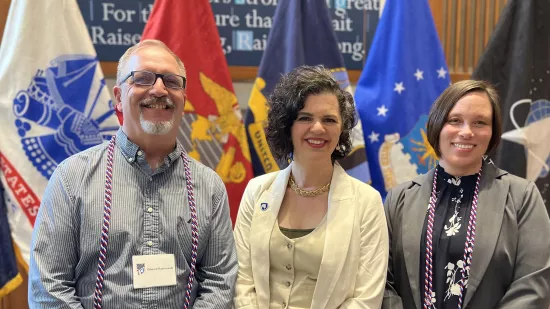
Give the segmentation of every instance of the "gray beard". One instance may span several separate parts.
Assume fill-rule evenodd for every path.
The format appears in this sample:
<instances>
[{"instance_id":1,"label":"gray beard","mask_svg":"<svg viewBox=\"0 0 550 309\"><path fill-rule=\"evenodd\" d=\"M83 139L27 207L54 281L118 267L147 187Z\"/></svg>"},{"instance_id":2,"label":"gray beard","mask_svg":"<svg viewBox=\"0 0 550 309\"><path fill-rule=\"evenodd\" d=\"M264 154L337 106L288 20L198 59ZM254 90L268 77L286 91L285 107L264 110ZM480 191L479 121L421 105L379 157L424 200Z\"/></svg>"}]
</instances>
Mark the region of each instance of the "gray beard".
<instances>
[{"instance_id":1,"label":"gray beard","mask_svg":"<svg viewBox=\"0 0 550 309\"><path fill-rule=\"evenodd\" d=\"M169 133L173 127L174 123L174 119L168 120L170 121L161 121L155 122L146 120L143 118L143 114L144 113L140 112L140 124L142 128L146 134L155 135L163 135Z\"/></svg>"}]
</instances>

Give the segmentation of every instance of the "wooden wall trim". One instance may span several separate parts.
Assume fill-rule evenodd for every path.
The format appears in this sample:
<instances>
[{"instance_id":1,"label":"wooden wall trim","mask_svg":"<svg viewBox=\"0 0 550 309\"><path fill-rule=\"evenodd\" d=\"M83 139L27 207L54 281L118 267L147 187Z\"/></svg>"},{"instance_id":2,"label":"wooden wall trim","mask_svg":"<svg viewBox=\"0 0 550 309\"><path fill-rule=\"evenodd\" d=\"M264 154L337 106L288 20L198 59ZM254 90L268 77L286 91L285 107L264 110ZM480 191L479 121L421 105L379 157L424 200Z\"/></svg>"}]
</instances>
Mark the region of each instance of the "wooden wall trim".
<instances>
[{"instance_id":1,"label":"wooden wall trim","mask_svg":"<svg viewBox=\"0 0 550 309\"><path fill-rule=\"evenodd\" d=\"M449 0L429 0L435 25L443 47L446 53L457 54L454 52L450 52L449 49L457 48L450 42L446 42L445 38L448 38L451 33L448 20L450 14L447 8ZM258 67L254 66L230 66L229 70L232 80L239 82L253 82L257 76ZM0 0L0 40L2 38L11 0ZM101 62L102 69L106 78L116 78L116 62ZM361 74L361 70L348 70L349 81L356 84ZM487 42L490 32L484 31L485 38L483 44ZM486 30L492 29L492 23L485 23ZM484 47L476 46L475 50L477 55ZM461 72L457 72L461 74L455 75L461 77L466 76ZM493 16L498 16L499 12L493 12ZM453 74L452 66L450 63L449 68ZM489 15L489 10L487 9L487 15Z\"/></svg>"},{"instance_id":2,"label":"wooden wall trim","mask_svg":"<svg viewBox=\"0 0 550 309\"><path fill-rule=\"evenodd\" d=\"M3 35L6 22L9 11L10 3L11 5L11 0L0 0L0 42L1 42Z\"/></svg>"},{"instance_id":3,"label":"wooden wall trim","mask_svg":"<svg viewBox=\"0 0 550 309\"><path fill-rule=\"evenodd\" d=\"M258 72L259 67L253 66L230 66L229 70L231 78L235 82L252 82L256 79ZM116 78L117 62L101 62L101 67L104 74L106 78ZM352 83L356 83L361 75L362 70L349 70L348 72L349 78Z\"/></svg>"}]
</instances>

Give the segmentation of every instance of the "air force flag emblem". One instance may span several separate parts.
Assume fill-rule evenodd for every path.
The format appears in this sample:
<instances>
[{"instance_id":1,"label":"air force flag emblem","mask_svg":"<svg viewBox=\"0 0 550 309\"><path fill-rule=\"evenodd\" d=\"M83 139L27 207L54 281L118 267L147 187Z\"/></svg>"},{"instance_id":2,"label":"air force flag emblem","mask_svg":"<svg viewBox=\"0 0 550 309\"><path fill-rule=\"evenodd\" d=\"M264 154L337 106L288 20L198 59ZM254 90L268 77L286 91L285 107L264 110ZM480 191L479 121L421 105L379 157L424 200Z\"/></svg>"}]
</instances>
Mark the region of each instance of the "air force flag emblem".
<instances>
[{"instance_id":1,"label":"air force flag emblem","mask_svg":"<svg viewBox=\"0 0 550 309\"><path fill-rule=\"evenodd\" d=\"M103 106L106 102L100 102L103 92L108 91L104 80L100 74L96 74L98 67L98 62L95 57L83 55L63 55L53 60L50 66L42 70L38 70L27 88L18 92L13 100L13 112L15 116L15 125L24 151L27 157L41 174L48 179L61 161L70 156L90 147L101 143L116 132L119 126L106 125L105 120L113 115L114 108L110 99L108 109Z\"/></svg>"}]
</instances>

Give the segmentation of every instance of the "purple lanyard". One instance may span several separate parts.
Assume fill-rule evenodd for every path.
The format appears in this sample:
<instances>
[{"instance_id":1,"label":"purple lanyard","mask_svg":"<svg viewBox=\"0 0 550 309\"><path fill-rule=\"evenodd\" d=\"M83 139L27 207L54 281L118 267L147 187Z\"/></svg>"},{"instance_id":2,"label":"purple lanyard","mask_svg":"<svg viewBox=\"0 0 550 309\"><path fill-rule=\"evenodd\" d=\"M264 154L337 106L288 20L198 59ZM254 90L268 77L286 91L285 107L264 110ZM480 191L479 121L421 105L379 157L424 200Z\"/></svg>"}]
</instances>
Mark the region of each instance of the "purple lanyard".
<instances>
[{"instance_id":1,"label":"purple lanyard","mask_svg":"<svg viewBox=\"0 0 550 309\"><path fill-rule=\"evenodd\" d=\"M432 282L433 269L432 254L432 247L433 231L435 211L435 204L437 200L436 191L437 180L438 172L436 167L434 175L432 191L428 208L428 218L426 236L426 249L425 272L425 279L424 294L423 309L430 309L430 305L436 306L431 302L433 289ZM463 291L467 284L466 282L469 275L473 249L474 249L478 199L479 191L479 187L481 176L482 168L480 168L476 183L467 231L464 252L464 266L461 270L462 278L458 283L460 288L460 293L458 296L458 309L461 309L463 301L464 295Z\"/></svg>"},{"instance_id":2,"label":"purple lanyard","mask_svg":"<svg viewBox=\"0 0 550 309\"><path fill-rule=\"evenodd\" d=\"M106 255L109 238L109 232L111 212L112 194L112 177L114 150L116 138L113 135L108 146L106 175L105 186L105 196L104 213L101 234L101 241L99 254L98 267L94 297L94 308L98 309L102 308L102 302L105 271L105 267ZM186 185L188 193L188 199L191 217L192 241L192 246L190 272L186 290L184 308L187 309L190 302L192 287L195 276L199 234L198 233L198 225L196 205L194 196L190 169L189 166L189 159L186 154L182 151L181 156L183 160L186 179Z\"/></svg>"}]
</instances>

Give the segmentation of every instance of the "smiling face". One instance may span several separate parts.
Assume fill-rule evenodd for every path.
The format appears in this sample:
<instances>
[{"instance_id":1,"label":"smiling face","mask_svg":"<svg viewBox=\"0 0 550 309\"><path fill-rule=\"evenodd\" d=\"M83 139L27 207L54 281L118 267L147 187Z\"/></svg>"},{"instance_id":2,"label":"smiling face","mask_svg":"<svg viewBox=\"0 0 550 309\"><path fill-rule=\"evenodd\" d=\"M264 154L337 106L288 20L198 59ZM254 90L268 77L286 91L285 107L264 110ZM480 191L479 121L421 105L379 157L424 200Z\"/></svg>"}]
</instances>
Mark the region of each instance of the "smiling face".
<instances>
[{"instance_id":1,"label":"smiling face","mask_svg":"<svg viewBox=\"0 0 550 309\"><path fill-rule=\"evenodd\" d=\"M144 134L153 135L164 135L169 134L176 137L179 123L183 115L185 99L185 90L167 88L159 77L152 86L143 86L133 83L132 76L119 86L114 87L114 91L118 106L122 111L124 118L123 129L130 139L139 137ZM123 70L123 76L133 71L148 71L163 74L181 74L175 58L166 50L158 46L144 46L135 51L128 60Z\"/></svg>"},{"instance_id":2,"label":"smiling face","mask_svg":"<svg viewBox=\"0 0 550 309\"><path fill-rule=\"evenodd\" d=\"M451 110L448 115L439 137L439 145L441 156L440 164L447 172L456 176L474 174L478 172L482 163L482 157L486 154L492 135L492 118L493 112L491 104L487 95L483 92L472 92L467 94L458 101Z\"/></svg>"},{"instance_id":3,"label":"smiling face","mask_svg":"<svg viewBox=\"0 0 550 309\"><path fill-rule=\"evenodd\" d=\"M293 153L294 160L313 160L330 161L333 152L337 146L342 129L342 121L337 98L334 94L326 93L308 96L304 103L304 108L299 111L291 129L291 137L294 150Z\"/></svg>"}]
</instances>

